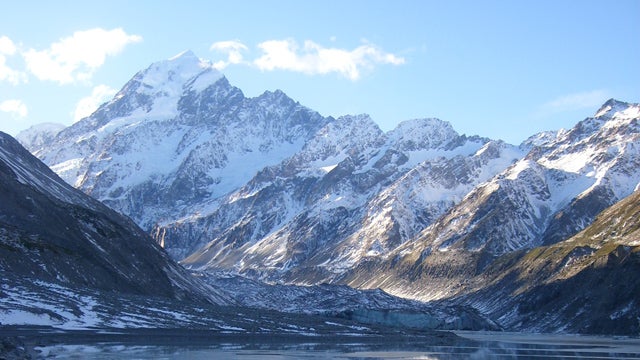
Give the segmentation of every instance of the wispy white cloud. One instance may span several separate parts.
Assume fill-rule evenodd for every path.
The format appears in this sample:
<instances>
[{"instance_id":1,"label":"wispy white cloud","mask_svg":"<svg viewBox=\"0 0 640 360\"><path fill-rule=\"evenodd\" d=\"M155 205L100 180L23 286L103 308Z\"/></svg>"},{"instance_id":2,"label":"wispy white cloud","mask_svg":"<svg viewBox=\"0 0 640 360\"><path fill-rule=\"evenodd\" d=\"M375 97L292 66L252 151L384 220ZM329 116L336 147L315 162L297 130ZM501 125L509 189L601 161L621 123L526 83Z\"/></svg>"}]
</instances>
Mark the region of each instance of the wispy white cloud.
<instances>
[{"instance_id":1,"label":"wispy white cloud","mask_svg":"<svg viewBox=\"0 0 640 360\"><path fill-rule=\"evenodd\" d=\"M364 44L352 50L348 50L337 48L327 48L307 39L301 48L294 40L268 40L257 45L264 54L252 63L261 70L270 71L278 69L293 71L313 75L320 74L337 73L353 81L358 80L363 69L371 69L378 64L400 65L405 63L405 59L396 55L385 52L373 44Z\"/></svg>"},{"instance_id":2,"label":"wispy white cloud","mask_svg":"<svg viewBox=\"0 0 640 360\"><path fill-rule=\"evenodd\" d=\"M214 43L210 46L210 50L219 52L227 55L227 59L218 61L213 65L216 69L221 70L225 68L231 64L239 64L244 63L244 58L242 54L243 51L247 51L248 47L239 41L235 40L231 40L229 41L222 41Z\"/></svg>"},{"instance_id":3,"label":"wispy white cloud","mask_svg":"<svg viewBox=\"0 0 640 360\"><path fill-rule=\"evenodd\" d=\"M360 79L363 71L370 70L381 64L400 65L405 63L405 58L386 52L374 44L366 43L351 50L332 47L325 47L310 40L305 41L301 47L297 42L291 39L283 40L269 40L256 45L262 54L251 62L244 59L242 52L249 50L246 45L236 40L213 43L210 49L227 54L227 59L216 62L215 66L220 69L232 64L244 64L252 66L264 71L284 70L314 75L336 73L353 81Z\"/></svg>"},{"instance_id":4,"label":"wispy white cloud","mask_svg":"<svg viewBox=\"0 0 640 360\"><path fill-rule=\"evenodd\" d=\"M0 36L0 54L9 55L13 55L17 52L17 48L11 39L6 36Z\"/></svg>"},{"instance_id":5,"label":"wispy white cloud","mask_svg":"<svg viewBox=\"0 0 640 360\"><path fill-rule=\"evenodd\" d=\"M27 77L24 72L18 71L13 69L7 65L7 56L12 56L17 53L17 48L11 39L6 36L0 36L0 81L7 81L12 84L16 85L22 82L27 82Z\"/></svg>"},{"instance_id":6,"label":"wispy white cloud","mask_svg":"<svg viewBox=\"0 0 640 360\"><path fill-rule=\"evenodd\" d=\"M99 85L94 87L90 95L81 99L77 104L74 113L73 112L74 121L77 121L90 115L103 103L109 99L116 94L117 90L110 87L106 85Z\"/></svg>"},{"instance_id":7,"label":"wispy white cloud","mask_svg":"<svg viewBox=\"0 0 640 360\"><path fill-rule=\"evenodd\" d=\"M95 28L88 30L75 32L72 36L64 38L52 44L48 49L42 50L29 49L23 53L28 70L39 79L53 81L63 84L71 83L77 81L86 81L90 79L96 69L103 65L106 57L116 55L122 51L126 45L142 41L142 37L138 35L130 35L120 28L109 30Z\"/></svg>"},{"instance_id":8,"label":"wispy white cloud","mask_svg":"<svg viewBox=\"0 0 640 360\"><path fill-rule=\"evenodd\" d=\"M587 91L564 95L550 101L541 106L541 111L549 113L554 113L579 110L598 107L611 97L608 91L600 89L600 90Z\"/></svg>"},{"instance_id":9,"label":"wispy white cloud","mask_svg":"<svg viewBox=\"0 0 640 360\"><path fill-rule=\"evenodd\" d=\"M9 100L5 100L0 103L0 111L5 112L11 114L15 118L24 118L27 116L28 112L27 106L20 100L16 99L11 99Z\"/></svg>"}]
</instances>

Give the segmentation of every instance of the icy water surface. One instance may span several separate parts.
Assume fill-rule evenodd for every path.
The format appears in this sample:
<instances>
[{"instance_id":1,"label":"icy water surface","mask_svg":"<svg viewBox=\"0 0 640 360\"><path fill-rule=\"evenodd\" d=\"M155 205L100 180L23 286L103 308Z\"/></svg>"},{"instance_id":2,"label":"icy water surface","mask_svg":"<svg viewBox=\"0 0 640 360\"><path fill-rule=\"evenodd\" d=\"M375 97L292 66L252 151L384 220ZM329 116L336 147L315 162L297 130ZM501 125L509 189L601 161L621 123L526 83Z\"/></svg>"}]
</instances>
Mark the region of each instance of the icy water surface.
<instances>
[{"instance_id":1,"label":"icy water surface","mask_svg":"<svg viewBox=\"0 0 640 360\"><path fill-rule=\"evenodd\" d=\"M306 341L278 342L239 344L231 342L217 341L213 344L179 344L171 342L167 344L139 345L128 343L99 342L92 344L70 344L48 345L37 348L41 356L59 359L206 359L273 359L471 359L640 359L640 339L559 335L471 332L457 332L463 339L454 343L431 345L413 341L385 343L385 339L366 339L360 342L355 338L338 341L325 341L321 338L310 338Z\"/></svg>"},{"instance_id":2,"label":"icy water surface","mask_svg":"<svg viewBox=\"0 0 640 360\"><path fill-rule=\"evenodd\" d=\"M583 336L486 332L456 332L457 336L449 332L395 332L367 334L344 333L308 334L274 333L269 334L223 333L207 330L169 329L116 329L66 330L38 327L0 327L0 339L18 339L33 358L54 359L189 359L193 360L208 359L283 360L300 359L524 359L640 359L640 338Z\"/></svg>"}]
</instances>

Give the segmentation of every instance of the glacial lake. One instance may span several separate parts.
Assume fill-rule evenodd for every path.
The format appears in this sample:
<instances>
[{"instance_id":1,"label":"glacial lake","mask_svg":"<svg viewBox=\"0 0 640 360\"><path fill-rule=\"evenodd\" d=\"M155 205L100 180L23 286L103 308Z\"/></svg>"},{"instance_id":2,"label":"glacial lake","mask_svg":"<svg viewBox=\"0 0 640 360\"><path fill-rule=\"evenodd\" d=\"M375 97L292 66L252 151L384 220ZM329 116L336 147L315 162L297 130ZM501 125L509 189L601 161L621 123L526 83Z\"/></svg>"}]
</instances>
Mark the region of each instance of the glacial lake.
<instances>
[{"instance_id":1,"label":"glacial lake","mask_svg":"<svg viewBox=\"0 0 640 360\"><path fill-rule=\"evenodd\" d=\"M360 338L355 336L337 341L317 336L310 336L288 340L269 338L269 334L243 344L240 339L234 336L201 340L185 343L167 338L151 341L147 339L102 337L80 338L62 338L46 345L36 345L36 350L45 358L66 359L203 359L272 359L418 359L640 359L640 338L565 335L486 332L456 332L462 339L453 343L428 344L419 339L387 342L386 338Z\"/></svg>"}]
</instances>

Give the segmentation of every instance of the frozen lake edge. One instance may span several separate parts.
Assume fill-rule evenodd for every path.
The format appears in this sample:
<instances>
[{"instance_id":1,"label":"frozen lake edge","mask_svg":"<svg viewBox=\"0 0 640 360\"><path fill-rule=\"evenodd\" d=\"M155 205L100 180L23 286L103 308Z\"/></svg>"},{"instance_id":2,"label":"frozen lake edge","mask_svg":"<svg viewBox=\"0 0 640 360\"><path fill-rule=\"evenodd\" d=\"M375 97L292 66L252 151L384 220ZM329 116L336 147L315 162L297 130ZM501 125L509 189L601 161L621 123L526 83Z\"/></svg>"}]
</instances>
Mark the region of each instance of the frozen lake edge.
<instances>
[{"instance_id":1,"label":"frozen lake edge","mask_svg":"<svg viewBox=\"0 0 640 360\"><path fill-rule=\"evenodd\" d=\"M247 333L222 333L205 329L114 329L64 330L48 327L18 326L1 326L0 331L0 340L14 339L25 350L17 355L0 353L4 359L17 359L29 356L33 359L46 358L76 359L90 356L95 359L114 359L134 357L140 359L206 359L228 358L243 359L255 359L267 357L282 359L294 359L302 356L313 359L335 358L402 359L451 359L477 357L537 358L541 356L552 359L559 358L640 359L640 338L572 335L460 331L454 333L441 331L405 333L391 330L387 333L358 335L332 334L313 335L278 333L263 334Z\"/></svg>"}]
</instances>

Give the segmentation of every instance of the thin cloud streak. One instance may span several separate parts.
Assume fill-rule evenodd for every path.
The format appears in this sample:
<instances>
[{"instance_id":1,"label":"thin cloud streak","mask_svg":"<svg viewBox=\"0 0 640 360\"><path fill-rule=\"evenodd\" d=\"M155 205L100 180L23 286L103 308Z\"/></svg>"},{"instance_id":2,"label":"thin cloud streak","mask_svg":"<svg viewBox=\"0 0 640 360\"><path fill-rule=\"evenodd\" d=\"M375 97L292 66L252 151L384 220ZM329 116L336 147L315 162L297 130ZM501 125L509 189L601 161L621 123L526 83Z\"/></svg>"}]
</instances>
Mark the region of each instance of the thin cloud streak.
<instances>
[{"instance_id":1,"label":"thin cloud streak","mask_svg":"<svg viewBox=\"0 0 640 360\"><path fill-rule=\"evenodd\" d=\"M11 114L15 118L24 118L28 115L28 111L27 107L21 100L17 99L11 99L0 102L0 111L5 112Z\"/></svg>"},{"instance_id":2,"label":"thin cloud streak","mask_svg":"<svg viewBox=\"0 0 640 360\"><path fill-rule=\"evenodd\" d=\"M245 61L242 52L248 50L247 46L236 40L213 43L209 49L227 54L227 59L216 62L214 66L221 69L231 64L242 64L252 66L263 71L273 71L278 70L298 72L310 75L322 75L335 73L352 81L356 81L361 78L363 71L371 71L378 65L401 65L405 63L405 58L386 52L374 44L366 43L351 50L326 47L307 39L301 47L292 38L284 40L270 40L262 42L257 45L262 54L257 58L251 61Z\"/></svg>"},{"instance_id":3,"label":"thin cloud streak","mask_svg":"<svg viewBox=\"0 0 640 360\"><path fill-rule=\"evenodd\" d=\"M541 110L548 113L556 113L561 112L595 108L601 105L609 98L611 97L606 90L599 89L599 90L588 91L570 94L559 97L542 105Z\"/></svg>"},{"instance_id":4,"label":"thin cloud streak","mask_svg":"<svg viewBox=\"0 0 640 360\"><path fill-rule=\"evenodd\" d=\"M17 48L13 41L9 37L5 36L0 36L0 81L6 81L14 85L27 82L27 75L23 72L10 68L7 64L7 56L12 56L16 54Z\"/></svg>"}]
</instances>

